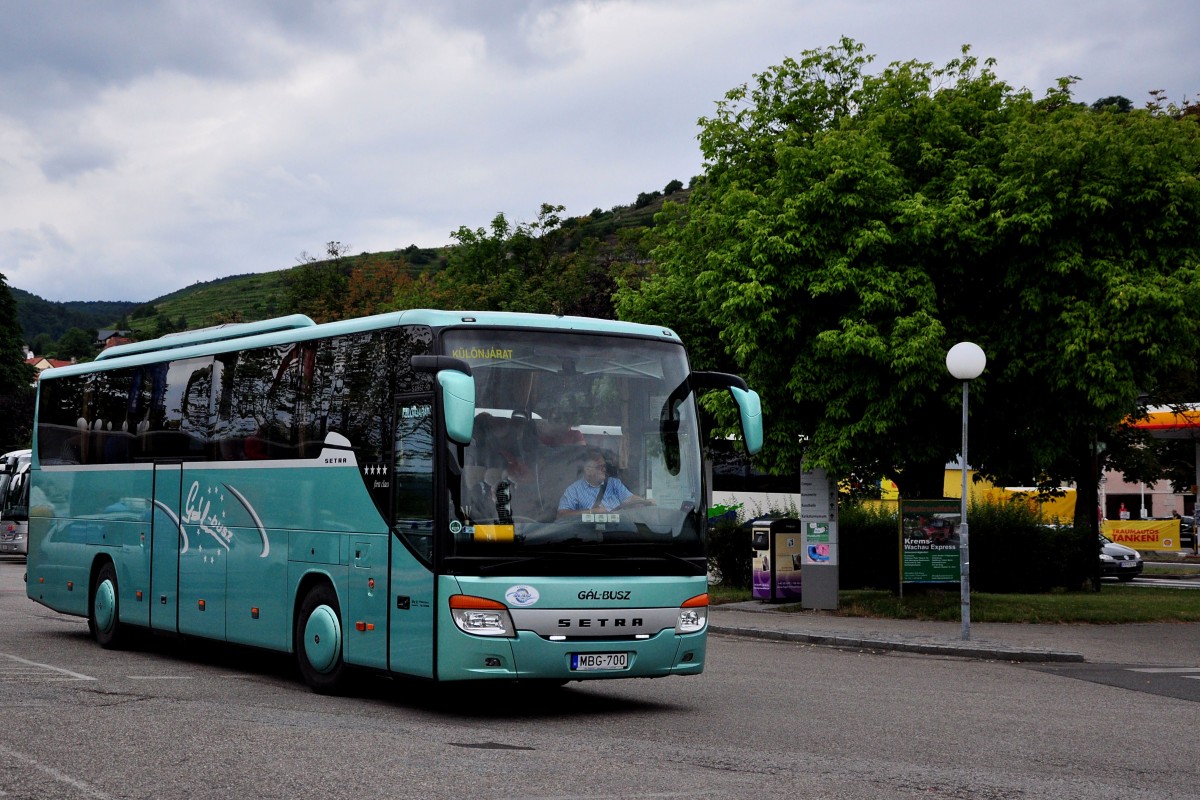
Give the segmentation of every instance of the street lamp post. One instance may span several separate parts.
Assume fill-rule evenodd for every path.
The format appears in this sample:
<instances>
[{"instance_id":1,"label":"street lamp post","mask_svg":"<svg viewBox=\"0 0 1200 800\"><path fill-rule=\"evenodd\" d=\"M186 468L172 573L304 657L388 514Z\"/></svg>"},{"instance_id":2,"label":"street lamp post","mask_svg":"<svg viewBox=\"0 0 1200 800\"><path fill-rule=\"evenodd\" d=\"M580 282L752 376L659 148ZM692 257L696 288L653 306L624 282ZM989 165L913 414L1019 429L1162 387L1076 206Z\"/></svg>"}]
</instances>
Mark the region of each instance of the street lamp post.
<instances>
[{"instance_id":1,"label":"street lamp post","mask_svg":"<svg viewBox=\"0 0 1200 800\"><path fill-rule=\"evenodd\" d=\"M968 492L968 393L969 382L979 376L986 365L986 356L979 346L970 342L962 342L953 346L947 353L946 364L951 375L962 382L962 445L961 450L962 470L961 517L959 528L961 626L961 640L970 640L970 591L969 568L969 538L967 518Z\"/></svg>"}]
</instances>

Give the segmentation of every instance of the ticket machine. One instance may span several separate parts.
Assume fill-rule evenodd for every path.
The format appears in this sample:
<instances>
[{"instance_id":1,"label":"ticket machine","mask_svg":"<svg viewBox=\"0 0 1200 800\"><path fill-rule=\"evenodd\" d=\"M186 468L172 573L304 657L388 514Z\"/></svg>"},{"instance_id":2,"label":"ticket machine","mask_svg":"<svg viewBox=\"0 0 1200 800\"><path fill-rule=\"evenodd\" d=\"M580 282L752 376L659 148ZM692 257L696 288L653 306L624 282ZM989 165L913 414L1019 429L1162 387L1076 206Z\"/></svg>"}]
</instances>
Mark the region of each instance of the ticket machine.
<instances>
[{"instance_id":1,"label":"ticket machine","mask_svg":"<svg viewBox=\"0 0 1200 800\"><path fill-rule=\"evenodd\" d=\"M792 518L765 518L751 521L751 530L753 557L752 570L752 598L767 602L799 601L801 597L801 566L803 559L802 527L800 520Z\"/></svg>"}]
</instances>

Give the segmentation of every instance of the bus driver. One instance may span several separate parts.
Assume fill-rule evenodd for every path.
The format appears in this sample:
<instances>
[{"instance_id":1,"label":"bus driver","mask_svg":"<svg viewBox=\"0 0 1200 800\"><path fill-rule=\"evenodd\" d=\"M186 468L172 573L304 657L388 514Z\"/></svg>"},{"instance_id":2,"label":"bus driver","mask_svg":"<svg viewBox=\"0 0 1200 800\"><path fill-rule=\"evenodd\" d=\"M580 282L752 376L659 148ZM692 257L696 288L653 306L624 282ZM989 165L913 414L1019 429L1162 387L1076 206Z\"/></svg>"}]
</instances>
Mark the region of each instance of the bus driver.
<instances>
[{"instance_id":1,"label":"bus driver","mask_svg":"<svg viewBox=\"0 0 1200 800\"><path fill-rule=\"evenodd\" d=\"M652 504L652 502L635 494L617 477L608 475L603 452L597 448L589 448L585 456L582 477L567 487L560 501L557 514L558 518L579 515L586 512L606 513L618 508Z\"/></svg>"}]
</instances>

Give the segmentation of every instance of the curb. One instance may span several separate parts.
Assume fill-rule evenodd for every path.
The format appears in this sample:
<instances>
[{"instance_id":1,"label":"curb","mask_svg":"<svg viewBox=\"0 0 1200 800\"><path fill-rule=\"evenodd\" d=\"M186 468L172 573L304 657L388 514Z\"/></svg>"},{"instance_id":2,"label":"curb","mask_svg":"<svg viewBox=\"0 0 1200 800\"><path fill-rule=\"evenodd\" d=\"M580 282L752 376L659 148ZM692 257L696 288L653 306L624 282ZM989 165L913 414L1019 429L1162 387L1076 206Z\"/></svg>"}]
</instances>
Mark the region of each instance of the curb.
<instances>
[{"instance_id":1,"label":"curb","mask_svg":"<svg viewBox=\"0 0 1200 800\"><path fill-rule=\"evenodd\" d=\"M852 634L834 634L776 630L718 625L710 623L709 631L716 634L781 641L800 642L833 647L904 652L990 660L1000 660L1016 662L1085 662L1083 654L1070 652L1014 648L997 644L962 642L922 642L857 636Z\"/></svg>"}]
</instances>

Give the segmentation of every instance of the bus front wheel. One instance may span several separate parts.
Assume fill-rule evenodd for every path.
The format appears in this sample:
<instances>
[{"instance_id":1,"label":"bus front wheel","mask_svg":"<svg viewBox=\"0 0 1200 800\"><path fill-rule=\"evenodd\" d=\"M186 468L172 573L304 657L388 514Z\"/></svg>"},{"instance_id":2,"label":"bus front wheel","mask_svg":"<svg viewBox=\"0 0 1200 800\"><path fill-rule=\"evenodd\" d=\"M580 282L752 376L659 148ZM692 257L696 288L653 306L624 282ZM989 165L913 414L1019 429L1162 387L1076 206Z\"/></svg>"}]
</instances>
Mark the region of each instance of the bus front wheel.
<instances>
[{"instance_id":1,"label":"bus front wheel","mask_svg":"<svg viewBox=\"0 0 1200 800\"><path fill-rule=\"evenodd\" d=\"M115 649L119 647L123 638L122 634L123 630L119 618L119 596L116 572L112 562L103 565L97 575L92 588L91 611L89 618L89 629L94 638L104 649Z\"/></svg>"},{"instance_id":2,"label":"bus front wheel","mask_svg":"<svg viewBox=\"0 0 1200 800\"><path fill-rule=\"evenodd\" d=\"M341 686L346 666L342 656L342 630L336 594L328 584L319 584L308 591L302 604L297 618L295 639L297 660L302 676L309 687L319 693L326 694L336 692Z\"/></svg>"}]
</instances>

